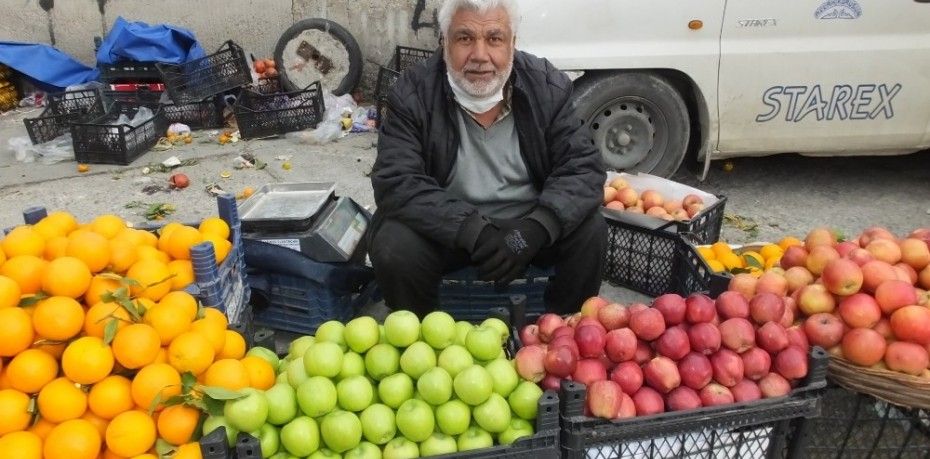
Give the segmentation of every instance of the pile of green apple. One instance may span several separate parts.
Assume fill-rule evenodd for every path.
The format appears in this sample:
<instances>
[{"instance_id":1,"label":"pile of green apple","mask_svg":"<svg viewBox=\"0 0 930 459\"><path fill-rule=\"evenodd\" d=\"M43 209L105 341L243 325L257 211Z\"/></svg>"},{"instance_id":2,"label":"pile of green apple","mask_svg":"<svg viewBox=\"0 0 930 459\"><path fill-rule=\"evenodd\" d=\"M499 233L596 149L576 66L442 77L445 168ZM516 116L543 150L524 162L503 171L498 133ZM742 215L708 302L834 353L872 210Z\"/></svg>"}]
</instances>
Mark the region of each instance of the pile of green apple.
<instances>
[{"instance_id":1,"label":"pile of green apple","mask_svg":"<svg viewBox=\"0 0 930 459\"><path fill-rule=\"evenodd\" d=\"M536 383L521 379L503 348L510 334L508 325L493 317L478 325L455 321L448 313L430 312L422 321L411 311L395 311L380 324L370 317L358 317L345 324L332 320L321 325L314 336L303 336L293 341L284 360L266 350L259 353L278 369L277 383L266 392L246 388L247 396L225 402L223 416L210 416L204 423L204 435L224 425L231 445L239 431L250 433L261 441L262 457L277 459L294 457L364 459L396 459L438 455L509 444L522 437L533 435L541 389Z\"/></svg>"}]
</instances>

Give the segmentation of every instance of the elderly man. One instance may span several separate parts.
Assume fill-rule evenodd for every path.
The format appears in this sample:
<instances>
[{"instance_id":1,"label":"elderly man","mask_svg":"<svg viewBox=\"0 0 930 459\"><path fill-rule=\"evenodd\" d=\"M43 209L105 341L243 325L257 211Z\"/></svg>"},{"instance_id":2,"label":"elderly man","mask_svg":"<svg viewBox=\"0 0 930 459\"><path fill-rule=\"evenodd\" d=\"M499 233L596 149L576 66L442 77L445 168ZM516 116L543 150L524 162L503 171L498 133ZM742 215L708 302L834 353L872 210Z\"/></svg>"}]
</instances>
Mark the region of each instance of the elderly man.
<instances>
[{"instance_id":1,"label":"elderly man","mask_svg":"<svg viewBox=\"0 0 930 459\"><path fill-rule=\"evenodd\" d=\"M524 273L529 264L555 268L545 295L547 309L561 313L576 311L585 299L598 293L603 272L607 226L597 210L603 199L604 165L570 102L572 84L568 77L545 60L515 49L518 14L513 0L446 0L437 13L442 33L442 51L407 72L398 80L388 97L388 112L382 124L372 179L377 208L372 227L370 257L388 307L408 309L424 314L438 306L438 286L443 274L474 264L481 278L504 287Z\"/></svg>"}]
</instances>

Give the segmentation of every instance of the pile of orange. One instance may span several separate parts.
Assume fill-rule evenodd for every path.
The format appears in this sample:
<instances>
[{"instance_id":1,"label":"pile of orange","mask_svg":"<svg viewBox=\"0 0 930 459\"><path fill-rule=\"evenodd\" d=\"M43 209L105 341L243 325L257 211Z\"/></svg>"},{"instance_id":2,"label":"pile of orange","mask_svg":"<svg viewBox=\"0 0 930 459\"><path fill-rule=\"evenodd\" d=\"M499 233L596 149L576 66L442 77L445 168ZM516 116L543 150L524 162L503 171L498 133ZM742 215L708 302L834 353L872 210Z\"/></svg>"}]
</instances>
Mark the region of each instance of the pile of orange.
<instances>
[{"instance_id":1,"label":"pile of orange","mask_svg":"<svg viewBox=\"0 0 930 459\"><path fill-rule=\"evenodd\" d=\"M697 251L702 258L714 272L721 273L727 272L732 274L746 272L756 277L760 277L763 272L779 266L781 257L786 249L793 245L803 245L803 242L791 236L782 238L777 244L770 243L743 247L735 249L721 240L709 246L698 246Z\"/></svg>"},{"instance_id":2,"label":"pile of orange","mask_svg":"<svg viewBox=\"0 0 930 459\"><path fill-rule=\"evenodd\" d=\"M0 458L92 459L103 458L155 457L156 439L178 446L178 457L199 457L197 426L203 414L197 409L184 404L165 406L164 402L182 392L182 374L190 373L203 383L235 389L249 386L267 390L274 382L274 371L265 360L245 356L246 344L242 336L227 328L227 319L217 308L205 307L183 289L194 281L189 248L204 241L212 241L220 263L230 251L229 226L219 218L208 218L197 228L170 222L157 233L133 229L117 216L104 215L82 225L68 212L53 212L36 224L16 227L0 243Z\"/></svg>"}]
</instances>

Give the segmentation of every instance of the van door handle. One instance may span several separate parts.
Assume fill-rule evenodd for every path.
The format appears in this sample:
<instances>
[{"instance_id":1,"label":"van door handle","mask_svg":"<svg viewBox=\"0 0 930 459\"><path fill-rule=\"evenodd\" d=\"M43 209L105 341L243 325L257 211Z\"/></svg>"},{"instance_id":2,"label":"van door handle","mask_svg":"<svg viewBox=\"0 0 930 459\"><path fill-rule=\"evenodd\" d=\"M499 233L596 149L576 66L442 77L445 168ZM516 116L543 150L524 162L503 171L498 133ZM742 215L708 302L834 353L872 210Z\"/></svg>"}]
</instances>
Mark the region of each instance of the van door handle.
<instances>
[{"instance_id":1,"label":"van door handle","mask_svg":"<svg viewBox=\"0 0 930 459\"><path fill-rule=\"evenodd\" d=\"M915 2L920 3L930 3L930 0L914 0Z\"/></svg>"}]
</instances>

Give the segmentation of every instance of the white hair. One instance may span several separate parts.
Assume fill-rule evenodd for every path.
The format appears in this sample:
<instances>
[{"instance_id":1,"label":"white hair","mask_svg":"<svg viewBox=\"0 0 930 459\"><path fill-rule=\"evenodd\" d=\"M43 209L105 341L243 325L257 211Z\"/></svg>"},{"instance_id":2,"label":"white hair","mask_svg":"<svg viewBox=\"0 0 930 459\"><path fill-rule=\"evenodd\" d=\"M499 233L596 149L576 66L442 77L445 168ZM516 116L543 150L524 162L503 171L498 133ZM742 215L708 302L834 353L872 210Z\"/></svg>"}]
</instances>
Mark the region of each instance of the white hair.
<instances>
[{"instance_id":1,"label":"white hair","mask_svg":"<svg viewBox=\"0 0 930 459\"><path fill-rule=\"evenodd\" d=\"M495 8L502 7L507 13L510 19L511 30L514 36L516 35L520 17L517 5L514 0L445 0L439 9L437 15L441 34L445 36L448 35L452 19L456 12L463 9L484 13Z\"/></svg>"}]
</instances>

